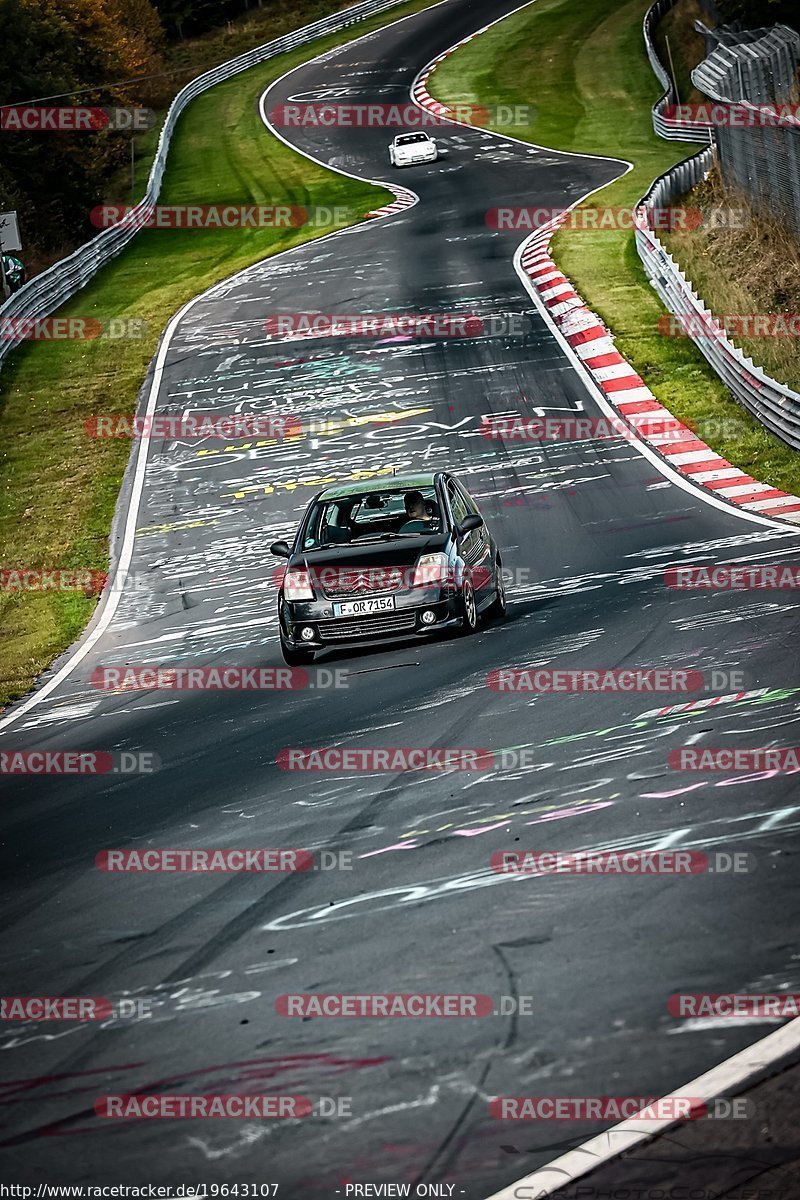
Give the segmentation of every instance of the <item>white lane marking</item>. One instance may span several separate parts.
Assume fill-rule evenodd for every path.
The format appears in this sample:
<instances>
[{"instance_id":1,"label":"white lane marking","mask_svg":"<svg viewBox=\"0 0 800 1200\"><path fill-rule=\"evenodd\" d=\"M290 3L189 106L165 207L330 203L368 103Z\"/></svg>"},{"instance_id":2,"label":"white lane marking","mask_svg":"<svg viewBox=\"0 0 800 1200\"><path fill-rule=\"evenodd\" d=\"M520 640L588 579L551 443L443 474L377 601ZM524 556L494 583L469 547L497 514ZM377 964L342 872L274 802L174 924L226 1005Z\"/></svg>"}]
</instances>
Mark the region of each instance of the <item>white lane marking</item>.
<instances>
[{"instance_id":1,"label":"white lane marking","mask_svg":"<svg viewBox=\"0 0 800 1200\"><path fill-rule=\"evenodd\" d=\"M758 1024L781 1025L781 1018L761 1016L757 1018L750 1017L704 1018L687 1019L681 1025L666 1031L666 1036L673 1036L696 1032L706 1032L710 1030L744 1026Z\"/></svg>"},{"instance_id":2,"label":"white lane marking","mask_svg":"<svg viewBox=\"0 0 800 1200\"><path fill-rule=\"evenodd\" d=\"M667 834L651 848L655 851L659 851L669 849L686 835L692 832L691 827L674 830Z\"/></svg>"},{"instance_id":3,"label":"white lane marking","mask_svg":"<svg viewBox=\"0 0 800 1200\"><path fill-rule=\"evenodd\" d=\"M522 1194L539 1197L547 1197L632 1148L645 1142L679 1122L674 1119L637 1120L620 1123L543 1167L490 1196L487 1200L519 1200ZM764 1068L776 1062L800 1046L800 1018L797 1018L669 1094L665 1099L679 1099L689 1096L705 1100L712 1100L740 1089L744 1083ZM726 1020L726 1027L731 1027L730 1020Z\"/></svg>"},{"instance_id":4,"label":"white lane marking","mask_svg":"<svg viewBox=\"0 0 800 1200\"><path fill-rule=\"evenodd\" d=\"M757 832L764 832L769 831L792 814L800 810L800 806L790 806L772 813L758 828Z\"/></svg>"}]
</instances>

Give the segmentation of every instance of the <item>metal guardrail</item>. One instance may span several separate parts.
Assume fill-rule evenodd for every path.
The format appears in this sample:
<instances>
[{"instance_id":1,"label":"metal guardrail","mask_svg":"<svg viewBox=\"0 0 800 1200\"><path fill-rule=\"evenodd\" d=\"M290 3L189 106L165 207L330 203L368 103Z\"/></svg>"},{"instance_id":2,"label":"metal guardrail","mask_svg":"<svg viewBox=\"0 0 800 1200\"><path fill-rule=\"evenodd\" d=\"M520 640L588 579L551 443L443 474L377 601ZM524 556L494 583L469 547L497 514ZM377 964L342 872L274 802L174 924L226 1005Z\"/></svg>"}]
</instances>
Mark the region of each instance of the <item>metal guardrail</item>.
<instances>
[{"instance_id":1,"label":"metal guardrail","mask_svg":"<svg viewBox=\"0 0 800 1200\"><path fill-rule=\"evenodd\" d=\"M715 133L720 173L728 186L747 195L753 207L779 220L800 236L800 121L797 117L797 72L800 61L800 34L785 25L777 25L772 29L734 33L725 44L719 44L692 72L693 83L716 103L713 107L730 110L736 119L720 124Z\"/></svg>"},{"instance_id":2,"label":"metal guardrail","mask_svg":"<svg viewBox=\"0 0 800 1200\"><path fill-rule=\"evenodd\" d=\"M636 208L643 218L636 222L635 243L648 279L669 312L687 318L687 333L713 369L737 401L750 411L765 427L795 449L800 449L800 394L771 378L733 343L653 231L653 210L663 211L707 176L715 162L717 150L708 128L704 127L703 140L712 143L666 172L656 180ZM694 139L661 129L663 119L657 110L663 111L674 92L671 82L655 51L652 32L657 22L676 0L656 0L644 17L644 34L646 49L655 74L667 90L652 110L655 132L672 140L699 140L700 129Z\"/></svg>"},{"instance_id":3,"label":"metal guardrail","mask_svg":"<svg viewBox=\"0 0 800 1200\"><path fill-rule=\"evenodd\" d=\"M654 34L655 27L667 11L673 7L677 0L657 0L645 13L643 24L643 33L647 55L654 73L665 91L652 107L653 128L660 137L669 140L707 144L713 141L712 127L705 123L680 121L665 115L665 109L678 103L672 80L668 72L661 62L655 49Z\"/></svg>"},{"instance_id":4,"label":"metal guardrail","mask_svg":"<svg viewBox=\"0 0 800 1200\"><path fill-rule=\"evenodd\" d=\"M765 427L795 449L800 449L800 394L773 379L732 343L703 301L695 292L678 265L660 242L652 228L651 210L663 210L707 175L714 162L715 150L709 146L659 177L636 208L645 218L636 224L635 237L637 249L650 282L668 310L675 315L687 317L689 336L737 401L750 411Z\"/></svg>"},{"instance_id":5,"label":"metal guardrail","mask_svg":"<svg viewBox=\"0 0 800 1200\"><path fill-rule=\"evenodd\" d=\"M0 361L25 338L23 332L14 336L15 323L48 316L89 282L100 268L121 252L148 220L160 192L171 137L180 116L191 101L210 88L255 65L332 32L336 32L396 5L401 0L362 0L358 4L246 52L196 77L177 93L170 106L161 133L145 193L141 201L131 208L119 223L103 231L69 255L27 282L0 307L0 321L7 321L4 338L0 340Z\"/></svg>"}]
</instances>

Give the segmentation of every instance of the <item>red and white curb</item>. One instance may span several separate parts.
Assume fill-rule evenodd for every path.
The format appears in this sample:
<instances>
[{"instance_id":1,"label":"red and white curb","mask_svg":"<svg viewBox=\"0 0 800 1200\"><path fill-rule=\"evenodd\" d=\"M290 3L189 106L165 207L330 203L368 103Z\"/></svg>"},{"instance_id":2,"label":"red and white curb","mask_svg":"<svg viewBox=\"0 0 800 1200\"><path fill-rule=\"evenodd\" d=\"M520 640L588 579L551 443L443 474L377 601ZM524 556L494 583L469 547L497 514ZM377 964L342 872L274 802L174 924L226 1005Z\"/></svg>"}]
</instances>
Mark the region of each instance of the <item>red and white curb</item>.
<instances>
[{"instance_id":1,"label":"red and white curb","mask_svg":"<svg viewBox=\"0 0 800 1200\"><path fill-rule=\"evenodd\" d=\"M391 215L413 206L417 203L418 196L407 188L387 183L381 185L392 191L396 197L395 201L374 210L369 211L365 215L371 218L378 218Z\"/></svg>"},{"instance_id":2,"label":"red and white curb","mask_svg":"<svg viewBox=\"0 0 800 1200\"><path fill-rule=\"evenodd\" d=\"M615 348L610 331L587 306L548 254L548 245L567 213L534 232L522 245L520 264L551 318L588 373L617 412L636 430L638 437L692 484L703 488L719 499L758 515L800 524L800 498L758 481L717 454L689 428L681 424L655 397L643 380ZM426 84L434 69L458 49L481 34L484 28L454 44L424 67L411 86L412 100L437 116L461 125L466 123L450 116L452 109L431 97ZM685 440L675 438L685 429ZM649 434L648 427L664 431Z\"/></svg>"},{"instance_id":3,"label":"red and white curb","mask_svg":"<svg viewBox=\"0 0 800 1200\"><path fill-rule=\"evenodd\" d=\"M465 122L452 118L450 114L453 110L433 98L427 90L426 81L437 67L447 58L464 45L478 37L485 29L479 29L456 43L426 65L414 81L411 90L411 97L414 102L433 114L444 119L451 120L456 124L465 124Z\"/></svg>"},{"instance_id":4,"label":"red and white curb","mask_svg":"<svg viewBox=\"0 0 800 1200\"><path fill-rule=\"evenodd\" d=\"M718 498L759 515L800 523L800 498L758 481L720 456L698 437L694 431L678 422L657 399L634 369L615 348L610 332L597 315L588 308L550 256L548 246L553 235L566 218L565 214L534 233L523 245L520 263L552 320L609 402L636 431L641 438L687 479L711 492ZM646 429L653 426L664 432L649 434Z\"/></svg>"}]
</instances>

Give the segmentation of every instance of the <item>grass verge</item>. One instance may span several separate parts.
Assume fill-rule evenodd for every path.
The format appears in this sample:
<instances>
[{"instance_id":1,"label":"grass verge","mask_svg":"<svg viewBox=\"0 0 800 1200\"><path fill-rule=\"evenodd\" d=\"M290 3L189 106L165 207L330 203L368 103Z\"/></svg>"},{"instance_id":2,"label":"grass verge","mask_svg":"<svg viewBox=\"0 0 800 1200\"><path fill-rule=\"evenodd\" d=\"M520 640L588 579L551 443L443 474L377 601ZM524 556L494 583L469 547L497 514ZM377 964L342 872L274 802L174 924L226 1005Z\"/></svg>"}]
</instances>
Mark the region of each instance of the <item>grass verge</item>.
<instances>
[{"instance_id":1,"label":"grass verge","mask_svg":"<svg viewBox=\"0 0 800 1200\"><path fill-rule=\"evenodd\" d=\"M662 236L662 241L712 311L719 315L732 314L734 319L726 322L733 342L774 378L800 392L800 362L796 338L791 333L796 314L800 312L800 244L792 233L775 221L753 210L744 196L734 196L725 189L716 171L687 195L684 202L690 206L733 205L746 215L743 228L699 228L690 234L676 231ZM734 320L738 314L755 316L769 314L787 317L787 336L746 336L755 324Z\"/></svg>"},{"instance_id":2,"label":"grass verge","mask_svg":"<svg viewBox=\"0 0 800 1200\"><path fill-rule=\"evenodd\" d=\"M529 125L496 131L557 149L626 158L635 164L628 174L597 193L581 208L633 207L657 176L698 148L690 145L663 142L652 130L650 109L660 90L643 49L642 22L649 0L585 0L578 6L570 0L538 0L535 4L505 19L446 59L428 80L429 91L444 103L531 105L534 109ZM680 420L695 422L700 435L720 454L757 479L792 493L800 493L800 456L768 432L733 399L690 340L660 335L658 323L665 310L646 278L630 231L563 229L552 242L559 265L589 305L613 331L618 349L634 366L659 400Z\"/></svg>"},{"instance_id":3,"label":"grass verge","mask_svg":"<svg viewBox=\"0 0 800 1200\"><path fill-rule=\"evenodd\" d=\"M190 298L246 266L334 229L301 228L144 231L61 310L59 316L136 319L146 324L141 339L30 342L11 353L0 374L0 466L0 541L3 568L104 569L108 566L108 535L131 443L124 440L89 438L83 422L99 413L131 414L159 335L173 313ZM266 133L256 108L256 98L268 83L303 61L426 6L429 0L415 0L256 67L198 97L181 117L171 144L160 204L268 204L342 206L355 220L392 197L385 189L353 181L312 163ZM68 592L0 592L0 707L28 691L41 671L81 633L97 603L94 597Z\"/></svg>"}]
</instances>

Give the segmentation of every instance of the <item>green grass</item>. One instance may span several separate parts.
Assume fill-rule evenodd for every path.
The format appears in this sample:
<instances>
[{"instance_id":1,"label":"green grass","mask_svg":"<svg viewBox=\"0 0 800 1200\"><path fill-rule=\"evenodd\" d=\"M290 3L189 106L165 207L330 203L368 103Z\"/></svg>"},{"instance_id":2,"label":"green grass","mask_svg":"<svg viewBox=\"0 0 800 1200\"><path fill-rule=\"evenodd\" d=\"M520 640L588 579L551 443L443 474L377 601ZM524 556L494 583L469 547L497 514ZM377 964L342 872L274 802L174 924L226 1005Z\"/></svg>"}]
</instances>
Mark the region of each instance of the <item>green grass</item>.
<instances>
[{"instance_id":1,"label":"green grass","mask_svg":"<svg viewBox=\"0 0 800 1200\"><path fill-rule=\"evenodd\" d=\"M131 443L125 440L88 438L82 426L87 417L104 413L131 414L161 332L174 312L193 296L248 265L331 230L294 229L156 230L143 232L59 312L60 316L135 318L146 322L146 334L140 339L24 343L6 359L0 377L0 471L4 482L0 501L0 566L105 569L108 564L108 535ZM294 204L347 207L347 225L392 197L386 190L354 181L318 166L267 134L256 110L256 99L265 86L295 64L425 6L428 0L416 0L254 68L198 97L180 119L172 141L160 203ZM27 692L43 669L76 638L90 617L97 599L70 593L0 595L0 706ZM158 131L151 131L142 139L139 185L143 186L147 157L154 149Z\"/></svg>"},{"instance_id":2,"label":"green grass","mask_svg":"<svg viewBox=\"0 0 800 1200\"><path fill-rule=\"evenodd\" d=\"M698 149L690 145L663 142L652 131L650 108L661 92L644 51L641 22L649 0L629 0L619 6L615 0L538 0L535 4L504 20L445 60L428 81L429 91L444 103L531 105L535 108L527 125L497 130L552 148L624 158L635 164L629 173L597 193L581 207L633 207L657 175ZM554 258L585 300L613 332L618 349L631 362L659 400L680 420L695 422L699 434L720 454L758 479L791 492L800 492L800 456L772 435L736 403L689 339L662 337L657 325L665 310L648 283L630 232L562 230L553 241Z\"/></svg>"},{"instance_id":3,"label":"green grass","mask_svg":"<svg viewBox=\"0 0 800 1200\"><path fill-rule=\"evenodd\" d=\"M742 228L699 228L692 232L673 232L660 239L712 311L717 314L795 314L800 312L800 241L780 223L751 208L745 196L735 197L725 190L716 170L687 195L686 204L701 207L733 203L744 212L745 222ZM731 332L731 340L771 376L796 391L800 390L800 363L795 336L747 336L741 327Z\"/></svg>"}]
</instances>

